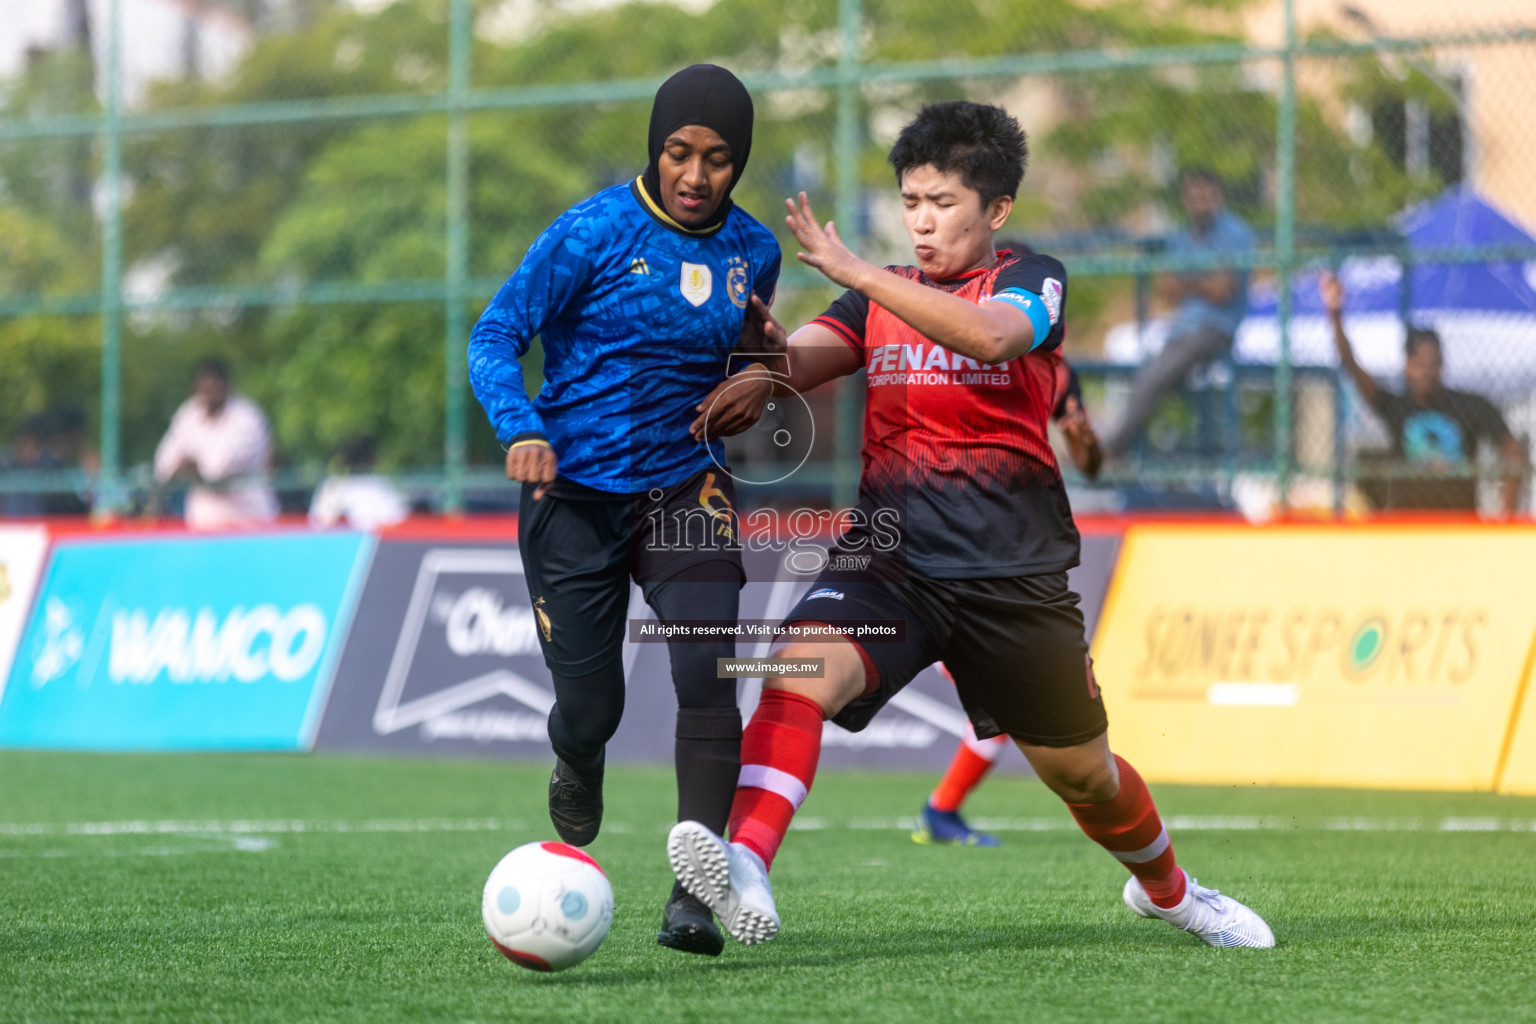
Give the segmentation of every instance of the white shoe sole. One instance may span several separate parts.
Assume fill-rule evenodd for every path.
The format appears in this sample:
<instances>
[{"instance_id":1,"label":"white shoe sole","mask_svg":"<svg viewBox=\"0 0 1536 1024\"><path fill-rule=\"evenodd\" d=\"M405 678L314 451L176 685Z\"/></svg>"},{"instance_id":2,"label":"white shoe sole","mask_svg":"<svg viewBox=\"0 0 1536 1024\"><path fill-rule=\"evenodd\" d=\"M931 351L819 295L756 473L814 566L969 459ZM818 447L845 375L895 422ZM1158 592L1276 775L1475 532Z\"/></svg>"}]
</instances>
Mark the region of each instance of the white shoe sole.
<instances>
[{"instance_id":1,"label":"white shoe sole","mask_svg":"<svg viewBox=\"0 0 1536 1024\"><path fill-rule=\"evenodd\" d=\"M705 827L697 822L683 822L673 828L668 838L668 856L673 871L684 889L704 903L720 920L728 934L738 942L747 945L759 944L773 938L779 929L779 921L769 916L736 903L731 887L729 854L723 842Z\"/></svg>"}]
</instances>

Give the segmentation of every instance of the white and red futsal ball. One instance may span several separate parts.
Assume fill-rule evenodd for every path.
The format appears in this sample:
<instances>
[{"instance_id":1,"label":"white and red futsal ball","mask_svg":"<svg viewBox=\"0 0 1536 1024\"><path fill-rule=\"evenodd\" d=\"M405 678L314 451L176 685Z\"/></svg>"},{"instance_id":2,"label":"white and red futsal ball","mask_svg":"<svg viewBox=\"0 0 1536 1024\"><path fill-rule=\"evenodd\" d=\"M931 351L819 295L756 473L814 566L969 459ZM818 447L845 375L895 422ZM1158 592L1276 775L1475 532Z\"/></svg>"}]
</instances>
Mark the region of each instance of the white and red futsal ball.
<instances>
[{"instance_id":1,"label":"white and red futsal ball","mask_svg":"<svg viewBox=\"0 0 1536 1024\"><path fill-rule=\"evenodd\" d=\"M493 868L483 890L482 915L489 936L506 958L527 969L539 971L561 971L582 962L596 950L609 931L613 910L613 891L602 869L592 857L569 845L553 841L529 843L512 850Z\"/></svg>"}]
</instances>

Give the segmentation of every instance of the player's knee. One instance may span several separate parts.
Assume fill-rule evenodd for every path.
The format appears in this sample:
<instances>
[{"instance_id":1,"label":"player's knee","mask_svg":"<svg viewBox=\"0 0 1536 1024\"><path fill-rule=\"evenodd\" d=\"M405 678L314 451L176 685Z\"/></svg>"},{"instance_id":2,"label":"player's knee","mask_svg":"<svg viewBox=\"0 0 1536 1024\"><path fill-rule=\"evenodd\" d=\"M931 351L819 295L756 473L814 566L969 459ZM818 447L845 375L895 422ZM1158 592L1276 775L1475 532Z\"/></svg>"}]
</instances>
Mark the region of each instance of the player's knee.
<instances>
[{"instance_id":1,"label":"player's knee","mask_svg":"<svg viewBox=\"0 0 1536 1024\"><path fill-rule=\"evenodd\" d=\"M549 718L549 733L557 748L573 752L592 752L604 746L617 730L624 711L625 693L622 663L614 662L585 675L571 676L555 673L553 681L557 700Z\"/></svg>"},{"instance_id":2,"label":"player's knee","mask_svg":"<svg viewBox=\"0 0 1536 1024\"><path fill-rule=\"evenodd\" d=\"M670 649L672 678L679 708L692 709L736 708L736 680L732 678L718 679L718 658L731 658L733 652L730 646L676 643Z\"/></svg>"},{"instance_id":3,"label":"player's knee","mask_svg":"<svg viewBox=\"0 0 1536 1024\"><path fill-rule=\"evenodd\" d=\"M1118 774L1112 757L1101 756L1097 748L1051 748L1020 743L1020 747L1044 784L1067 803L1099 803L1114 799L1119 793Z\"/></svg>"},{"instance_id":4,"label":"player's knee","mask_svg":"<svg viewBox=\"0 0 1536 1024\"><path fill-rule=\"evenodd\" d=\"M1119 782L1112 766L1103 764L1089 765L1074 765L1064 766L1056 772L1055 784L1052 788L1069 803L1099 803L1114 799L1119 793Z\"/></svg>"},{"instance_id":5,"label":"player's knee","mask_svg":"<svg viewBox=\"0 0 1536 1024\"><path fill-rule=\"evenodd\" d=\"M599 704L589 704L576 714L566 714L558 707L551 713L550 736L569 749L580 751L594 751L604 746L617 731L622 715L622 705L610 706Z\"/></svg>"},{"instance_id":6,"label":"player's knee","mask_svg":"<svg viewBox=\"0 0 1536 1024\"><path fill-rule=\"evenodd\" d=\"M789 644L774 653L774 661L821 661L819 675L781 676L765 680L765 687L798 694L814 701L821 707L824 718L830 719L865 691L865 678L862 662L849 645L807 644Z\"/></svg>"}]
</instances>

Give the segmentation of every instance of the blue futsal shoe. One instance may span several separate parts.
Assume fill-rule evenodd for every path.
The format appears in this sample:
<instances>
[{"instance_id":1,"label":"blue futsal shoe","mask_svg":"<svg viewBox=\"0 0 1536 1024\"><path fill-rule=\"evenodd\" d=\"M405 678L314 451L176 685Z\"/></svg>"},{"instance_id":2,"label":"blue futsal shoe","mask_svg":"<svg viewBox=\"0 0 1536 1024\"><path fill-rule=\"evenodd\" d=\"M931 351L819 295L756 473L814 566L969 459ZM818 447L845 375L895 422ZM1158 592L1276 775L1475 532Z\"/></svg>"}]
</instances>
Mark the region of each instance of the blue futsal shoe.
<instances>
[{"instance_id":1,"label":"blue futsal shoe","mask_svg":"<svg viewBox=\"0 0 1536 1024\"><path fill-rule=\"evenodd\" d=\"M935 844L982 847L994 847L1000 845L997 836L973 830L957 812L942 812L925 803L912 836L915 842L922 844Z\"/></svg>"}]
</instances>

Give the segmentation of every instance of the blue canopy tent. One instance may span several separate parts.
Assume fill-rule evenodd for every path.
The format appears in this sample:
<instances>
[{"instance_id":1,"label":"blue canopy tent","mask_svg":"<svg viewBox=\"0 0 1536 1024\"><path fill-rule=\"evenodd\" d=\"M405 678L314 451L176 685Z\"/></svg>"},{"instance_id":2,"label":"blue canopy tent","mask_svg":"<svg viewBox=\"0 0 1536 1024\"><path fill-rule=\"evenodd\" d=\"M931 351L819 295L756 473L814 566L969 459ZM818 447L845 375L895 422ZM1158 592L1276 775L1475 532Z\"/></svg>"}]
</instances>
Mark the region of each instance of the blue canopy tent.
<instances>
[{"instance_id":1,"label":"blue canopy tent","mask_svg":"<svg viewBox=\"0 0 1536 1024\"><path fill-rule=\"evenodd\" d=\"M1505 397L1536 390L1536 260L1442 264L1418 263L1413 253L1457 247L1536 246L1536 239L1468 188L1457 187L1399 216L1411 273L1395 255L1347 258L1338 270L1347 292L1345 326L1364 369L1389 379L1401 376L1405 311L1411 323L1436 329L1444 340L1447 382L1452 386ZM1292 277L1292 360L1299 365L1336 365L1331 330L1317 293L1317 271L1305 271ZM1238 332L1234 358L1245 363L1273 364L1278 356L1277 295L1274 283L1253 289L1249 315Z\"/></svg>"}]
</instances>

